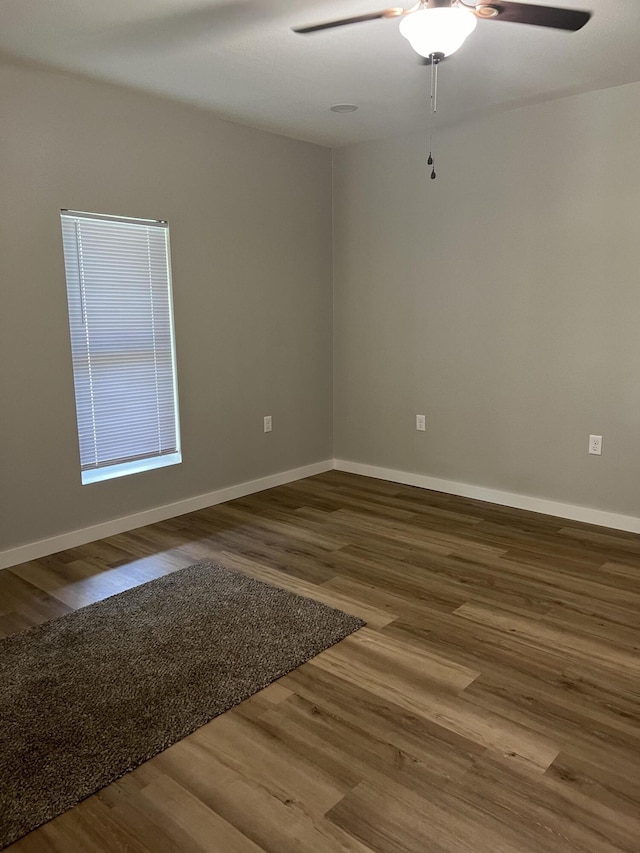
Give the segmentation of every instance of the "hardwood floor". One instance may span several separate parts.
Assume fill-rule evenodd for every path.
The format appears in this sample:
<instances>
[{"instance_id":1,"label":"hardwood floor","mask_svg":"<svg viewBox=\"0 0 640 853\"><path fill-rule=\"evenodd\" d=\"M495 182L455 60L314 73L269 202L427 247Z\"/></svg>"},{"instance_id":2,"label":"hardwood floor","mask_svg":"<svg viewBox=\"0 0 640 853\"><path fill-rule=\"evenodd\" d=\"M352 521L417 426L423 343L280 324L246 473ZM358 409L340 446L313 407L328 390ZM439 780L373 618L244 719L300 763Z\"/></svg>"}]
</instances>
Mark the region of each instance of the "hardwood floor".
<instances>
[{"instance_id":1,"label":"hardwood floor","mask_svg":"<svg viewBox=\"0 0 640 853\"><path fill-rule=\"evenodd\" d=\"M363 617L369 624L364 628L64 814L7 848L14 853L383 853L639 853L640 842L640 537L343 473L331 472L38 560L0 572L0 635L5 636L207 557Z\"/></svg>"}]
</instances>

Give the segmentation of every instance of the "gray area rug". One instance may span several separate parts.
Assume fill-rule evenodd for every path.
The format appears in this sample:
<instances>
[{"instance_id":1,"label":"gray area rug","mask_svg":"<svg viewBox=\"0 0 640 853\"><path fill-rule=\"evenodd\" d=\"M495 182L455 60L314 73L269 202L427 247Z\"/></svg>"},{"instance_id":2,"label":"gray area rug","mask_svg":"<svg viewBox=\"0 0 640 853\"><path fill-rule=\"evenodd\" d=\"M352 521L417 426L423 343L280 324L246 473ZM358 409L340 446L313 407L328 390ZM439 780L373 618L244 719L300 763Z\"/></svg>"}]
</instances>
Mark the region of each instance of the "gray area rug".
<instances>
[{"instance_id":1,"label":"gray area rug","mask_svg":"<svg viewBox=\"0 0 640 853\"><path fill-rule=\"evenodd\" d=\"M201 562L0 641L0 848L8 844L82 800L362 626L363 620L209 562Z\"/></svg>"}]
</instances>

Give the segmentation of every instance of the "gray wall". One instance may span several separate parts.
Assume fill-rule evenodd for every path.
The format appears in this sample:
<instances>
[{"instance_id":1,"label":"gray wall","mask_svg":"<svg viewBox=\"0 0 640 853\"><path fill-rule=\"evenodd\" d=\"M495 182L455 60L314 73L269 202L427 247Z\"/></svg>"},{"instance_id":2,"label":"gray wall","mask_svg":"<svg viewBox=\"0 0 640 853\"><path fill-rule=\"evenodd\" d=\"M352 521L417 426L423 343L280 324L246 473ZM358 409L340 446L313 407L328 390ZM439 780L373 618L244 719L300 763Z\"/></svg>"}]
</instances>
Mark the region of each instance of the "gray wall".
<instances>
[{"instance_id":1,"label":"gray wall","mask_svg":"<svg viewBox=\"0 0 640 853\"><path fill-rule=\"evenodd\" d=\"M517 110L436 134L437 180L428 179L425 138L416 135L346 148L334 154L334 337L334 450L338 458L637 516L640 504L640 83ZM601 458L586 454L589 433L604 435ZM415 432L415 413L427 414L427 433Z\"/></svg>"},{"instance_id":2,"label":"gray wall","mask_svg":"<svg viewBox=\"0 0 640 853\"><path fill-rule=\"evenodd\" d=\"M0 550L325 459L332 455L331 151L221 121L208 113L157 98L64 75L7 64L0 66L0 178L2 190L0 237ZM60 207L165 220L170 222L183 454L182 465L82 487L80 479L59 213ZM274 433L263 435L262 416L273 415Z\"/></svg>"},{"instance_id":3,"label":"gray wall","mask_svg":"<svg viewBox=\"0 0 640 853\"><path fill-rule=\"evenodd\" d=\"M204 111L70 76L9 64L0 66L0 492L0 551L323 459L332 456L331 154L328 150L220 121ZM339 458L633 515L640 515L640 333L640 170L636 164L640 132L639 83L519 110L441 132L436 137L438 180L427 178L424 138L411 136L334 151L334 365L335 455ZM59 215L60 207L170 220L184 463L178 466L84 487L80 484ZM589 457L585 446L590 432L604 435L603 457ZM417 412L427 414L427 433L414 431ZM262 434L262 415L274 416L274 433Z\"/></svg>"}]
</instances>

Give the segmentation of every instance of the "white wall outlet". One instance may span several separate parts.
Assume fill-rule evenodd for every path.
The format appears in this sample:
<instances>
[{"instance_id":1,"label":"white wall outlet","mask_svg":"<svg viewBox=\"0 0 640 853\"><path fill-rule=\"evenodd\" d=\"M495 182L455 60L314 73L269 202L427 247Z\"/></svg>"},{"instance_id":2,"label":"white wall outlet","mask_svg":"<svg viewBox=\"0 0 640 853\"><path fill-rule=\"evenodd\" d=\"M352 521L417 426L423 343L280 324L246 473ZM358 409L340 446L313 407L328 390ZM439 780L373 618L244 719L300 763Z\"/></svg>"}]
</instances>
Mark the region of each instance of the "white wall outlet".
<instances>
[{"instance_id":1,"label":"white wall outlet","mask_svg":"<svg viewBox=\"0 0 640 853\"><path fill-rule=\"evenodd\" d=\"M589 454L596 455L602 455L602 436L598 435L589 435Z\"/></svg>"},{"instance_id":2,"label":"white wall outlet","mask_svg":"<svg viewBox=\"0 0 640 853\"><path fill-rule=\"evenodd\" d=\"M421 414L416 414L416 430L421 431L426 431L426 419L425 415Z\"/></svg>"},{"instance_id":3,"label":"white wall outlet","mask_svg":"<svg viewBox=\"0 0 640 853\"><path fill-rule=\"evenodd\" d=\"M272 431L272 416L270 415L264 417L264 433L267 433Z\"/></svg>"}]
</instances>

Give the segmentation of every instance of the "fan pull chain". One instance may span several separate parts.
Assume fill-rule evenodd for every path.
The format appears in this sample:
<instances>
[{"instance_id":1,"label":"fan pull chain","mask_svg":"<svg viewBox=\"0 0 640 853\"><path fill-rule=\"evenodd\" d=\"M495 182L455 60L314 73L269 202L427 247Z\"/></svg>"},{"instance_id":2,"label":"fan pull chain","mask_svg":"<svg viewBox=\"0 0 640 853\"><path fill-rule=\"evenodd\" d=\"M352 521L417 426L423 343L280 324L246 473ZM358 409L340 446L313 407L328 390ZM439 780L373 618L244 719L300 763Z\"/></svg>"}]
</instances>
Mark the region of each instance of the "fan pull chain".
<instances>
[{"instance_id":1,"label":"fan pull chain","mask_svg":"<svg viewBox=\"0 0 640 853\"><path fill-rule=\"evenodd\" d=\"M438 68L439 60L433 52L430 56L431 62L431 86L430 93L431 111L432 121L437 109L437 96ZM432 136L430 133L429 142L429 155L426 164L432 166L430 177L433 181L436 177L434 161L432 153Z\"/></svg>"},{"instance_id":2,"label":"fan pull chain","mask_svg":"<svg viewBox=\"0 0 640 853\"><path fill-rule=\"evenodd\" d=\"M439 59L436 58L435 54L431 54L432 68L432 112L434 115L437 111L437 100L438 78L438 71Z\"/></svg>"}]
</instances>

